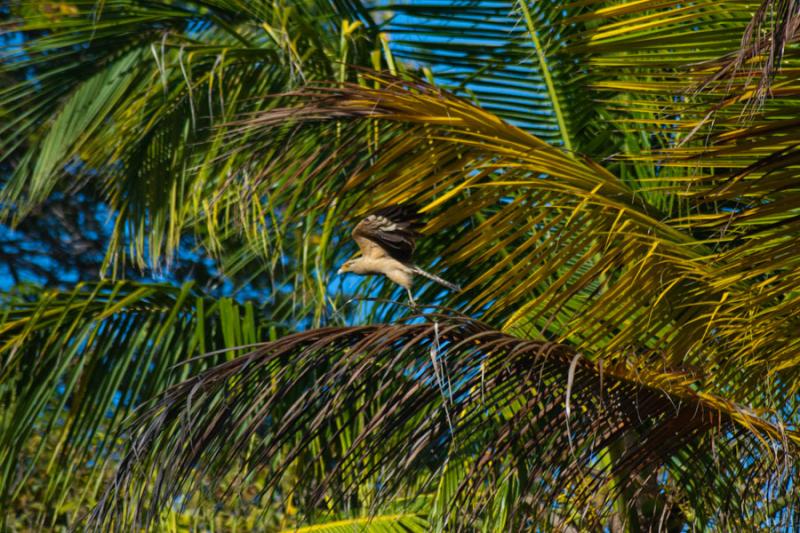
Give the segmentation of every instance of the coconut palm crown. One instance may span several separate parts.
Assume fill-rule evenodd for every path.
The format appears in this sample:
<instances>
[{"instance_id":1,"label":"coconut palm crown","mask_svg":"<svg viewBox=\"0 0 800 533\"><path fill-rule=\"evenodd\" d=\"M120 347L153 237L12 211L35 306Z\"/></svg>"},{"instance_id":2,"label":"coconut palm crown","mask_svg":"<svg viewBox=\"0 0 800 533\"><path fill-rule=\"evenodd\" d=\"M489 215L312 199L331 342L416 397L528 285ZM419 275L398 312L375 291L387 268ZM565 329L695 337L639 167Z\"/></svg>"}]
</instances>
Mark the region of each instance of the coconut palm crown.
<instances>
[{"instance_id":1,"label":"coconut palm crown","mask_svg":"<svg viewBox=\"0 0 800 533\"><path fill-rule=\"evenodd\" d=\"M0 505L7 529L350 531L579 531L788 530L797 527L800 358L800 113L800 4L795 0L618 0L556 1L184 0L18 1L0 7L0 251L14 283L0 294ZM424 280L416 285L412 310L402 289L371 276L342 282L335 272L356 250L349 229L377 205L417 205L426 221L416 254L421 267L462 285L458 293ZM62 232L36 261L18 236L35 227ZM81 276L52 275L68 265Z\"/></svg>"}]
</instances>

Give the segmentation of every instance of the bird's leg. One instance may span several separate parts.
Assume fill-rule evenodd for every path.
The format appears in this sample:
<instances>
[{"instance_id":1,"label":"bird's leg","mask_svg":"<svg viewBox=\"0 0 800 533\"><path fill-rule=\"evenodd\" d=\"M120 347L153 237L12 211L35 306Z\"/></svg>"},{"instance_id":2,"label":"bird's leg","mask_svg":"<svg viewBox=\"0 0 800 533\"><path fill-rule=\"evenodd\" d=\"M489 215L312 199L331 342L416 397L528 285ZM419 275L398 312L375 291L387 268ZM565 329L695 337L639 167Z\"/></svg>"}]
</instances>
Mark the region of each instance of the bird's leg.
<instances>
[{"instance_id":1,"label":"bird's leg","mask_svg":"<svg viewBox=\"0 0 800 533\"><path fill-rule=\"evenodd\" d=\"M410 304L413 308L416 308L416 303L414 299L411 291L410 288L406 287L407 292Z\"/></svg>"}]
</instances>

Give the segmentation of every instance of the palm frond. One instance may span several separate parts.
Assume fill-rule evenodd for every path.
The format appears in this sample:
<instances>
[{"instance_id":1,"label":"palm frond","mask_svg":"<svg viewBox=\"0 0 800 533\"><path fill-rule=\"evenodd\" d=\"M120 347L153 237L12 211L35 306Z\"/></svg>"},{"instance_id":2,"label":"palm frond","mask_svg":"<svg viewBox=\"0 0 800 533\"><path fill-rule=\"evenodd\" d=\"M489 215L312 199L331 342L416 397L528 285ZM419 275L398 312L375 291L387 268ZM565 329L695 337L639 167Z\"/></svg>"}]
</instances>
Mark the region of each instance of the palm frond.
<instances>
[{"instance_id":1,"label":"palm frond","mask_svg":"<svg viewBox=\"0 0 800 533\"><path fill-rule=\"evenodd\" d=\"M429 525L423 516L412 513L407 514L381 515L369 517L338 520L327 522L320 521L312 525L283 529L281 533L351 533L355 531L370 533L422 533L430 531Z\"/></svg>"},{"instance_id":2,"label":"palm frond","mask_svg":"<svg viewBox=\"0 0 800 533\"><path fill-rule=\"evenodd\" d=\"M501 2L492 1L403 3L373 6L377 16L386 17L384 28L389 35L394 56L428 69L436 83L458 95L472 99L483 108L549 142L596 155L607 155L608 144L603 131L596 127L597 111L587 87L590 77L573 58L564 53L564 46L582 27L577 24L567 26L559 23L570 14L577 15L585 10L577 4L510 0Z\"/></svg>"},{"instance_id":3,"label":"palm frond","mask_svg":"<svg viewBox=\"0 0 800 533\"><path fill-rule=\"evenodd\" d=\"M22 45L2 63L5 73L32 72L36 75L1 90L0 105L9 116L17 117L0 130L0 162L11 156L13 148L28 143L19 161L9 161L15 170L0 196L6 218L19 221L54 192L91 183L117 216L106 263L119 271L127 254L139 267L168 265L178 248L181 236L194 228L197 239L212 253L220 253L221 242L234 236L269 231L263 220L269 209L249 210L237 219L241 227L228 226L237 198L229 186L232 179L225 165L214 166L220 173L208 173L219 153L221 140L214 126L244 112L271 107L282 101L279 95L307 81L340 77L342 81L356 79L346 64L375 65L373 30L356 2L308 2L304 9L258 3L220 1L182 3L115 0L102 3L79 1L62 16L53 18L46 10L38 16L26 16L15 29L23 35ZM242 188L263 197L282 185L262 180L256 192L246 178ZM276 240L262 237L251 251L263 254L265 242ZM273 205L285 205L294 201L289 198L273 198ZM283 250L269 249L268 259L277 260ZM264 102L263 95L277 95ZM358 26L348 20L364 21Z\"/></svg>"},{"instance_id":4,"label":"palm frond","mask_svg":"<svg viewBox=\"0 0 800 533\"><path fill-rule=\"evenodd\" d=\"M733 249L727 256L718 253L719 242L675 222L600 165L586 158L578 159L471 104L421 83L377 77L378 89L350 87L309 90L301 107L264 112L231 125L233 136L245 131L257 139L288 119L307 122L350 119L357 124L376 119L388 121L376 161L349 178L345 191L372 190L371 203L421 202L432 215L427 231L430 235L446 235L450 245L430 254L442 256L450 278L465 286L465 293L452 296L451 304L516 334L567 341L596 358L615 357L626 351L643 366L642 353L658 349L672 369L707 369L699 374L709 388L749 402L755 387L774 377L782 396L796 390L791 352L797 348L791 332L799 317L788 307L794 299L794 275L764 285L765 279L791 268L793 257L767 263L762 256L762 270L742 271L743 256ZM745 302L761 306L745 322L740 319ZM763 352L748 341L756 334L763 340ZM791 244L773 239L776 246ZM364 150L357 143L351 150Z\"/></svg>"},{"instance_id":5,"label":"palm frond","mask_svg":"<svg viewBox=\"0 0 800 533\"><path fill-rule=\"evenodd\" d=\"M169 389L141 415L132 431L136 442L93 517L92 527L146 527L180 494L189 495L204 483L216 484L238 456L238 476L221 491L229 494L241 480L266 472L265 495L279 489L291 464L301 468L290 489L310 517L324 501L346 502L359 497L359 486L369 486L373 504L401 494L404 480L422 477L432 489L453 462L472 456L447 497L445 512L453 528L480 524L501 494L496 492L499 480L510 480L517 488L507 513L509 529L591 508L596 515L582 517L585 525L603 523L614 499L627 489L642 495L648 483L663 484L672 479L700 523L740 524L751 519L787 520L784 515L761 516L758 504L767 485L784 495L796 489L795 468L782 462L794 454L800 435L778 427L727 400L695 392L685 376L659 372L635 375L623 368L594 363L565 346L515 338L468 319L428 316L431 321L316 330L287 336L195 376ZM759 481L754 485L734 482L745 467ZM152 472L159 473L151 492L145 487Z\"/></svg>"},{"instance_id":6,"label":"palm frond","mask_svg":"<svg viewBox=\"0 0 800 533\"><path fill-rule=\"evenodd\" d=\"M731 78L746 65L751 77L757 78L754 99L757 108L769 94L772 81L780 69L787 45L791 47L800 37L800 4L794 0L762 0L743 33L739 50L721 62L716 73L705 82L709 83L725 77ZM760 72L753 72L758 63L762 64Z\"/></svg>"},{"instance_id":7,"label":"palm frond","mask_svg":"<svg viewBox=\"0 0 800 533\"><path fill-rule=\"evenodd\" d=\"M125 450L127 437L122 424L135 407L196 370L233 356L237 351L222 352L176 371L172 367L206 351L251 344L279 331L276 326L261 318L252 304L240 305L229 299L213 300L196 291L191 283L178 288L166 285L120 282L112 283L80 284L70 291L32 291L22 294L5 294L0 330L0 402L3 406L0 460L0 483L4 503L26 496L47 504L52 511L44 516L47 521L58 516L60 506L68 497L73 504L93 505L102 482L109 474L106 469ZM36 495L31 492L30 477L48 480ZM83 476L81 487L72 476Z\"/></svg>"},{"instance_id":8,"label":"palm frond","mask_svg":"<svg viewBox=\"0 0 800 533\"><path fill-rule=\"evenodd\" d=\"M566 23L583 23L587 28L566 48L574 54L584 54L595 75L591 83L621 130L630 133L643 132L650 138L644 144L645 158L665 159L662 149L685 145L689 153L698 154L716 136L724 136L742 127L745 116L760 123L783 115L787 106L793 106L797 73L797 28L800 18L795 2L762 1L758 6L746 1L720 2L704 1L689 3L653 1L616 3L593 2L589 11L568 19ZM696 158L673 175L668 169L661 185L671 185L678 191L681 184L668 178L685 176L688 169L699 168L710 174L726 165L726 158ZM683 166L680 161L673 161L672 166Z\"/></svg>"}]
</instances>

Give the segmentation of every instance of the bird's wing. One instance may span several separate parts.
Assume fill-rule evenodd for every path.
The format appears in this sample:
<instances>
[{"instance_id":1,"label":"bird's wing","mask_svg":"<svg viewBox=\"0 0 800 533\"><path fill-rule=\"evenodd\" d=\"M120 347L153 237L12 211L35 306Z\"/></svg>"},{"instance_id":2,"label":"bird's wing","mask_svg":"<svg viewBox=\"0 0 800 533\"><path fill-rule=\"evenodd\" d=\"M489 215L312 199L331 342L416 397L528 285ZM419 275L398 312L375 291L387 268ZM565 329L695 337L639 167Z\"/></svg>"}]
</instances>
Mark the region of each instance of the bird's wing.
<instances>
[{"instance_id":1,"label":"bird's wing","mask_svg":"<svg viewBox=\"0 0 800 533\"><path fill-rule=\"evenodd\" d=\"M420 216L415 205L393 205L378 210L369 215L356 225L352 233L353 238L361 250L363 256L375 259L388 256L405 263L410 262L415 246L415 241L419 234L417 229L421 227Z\"/></svg>"}]
</instances>

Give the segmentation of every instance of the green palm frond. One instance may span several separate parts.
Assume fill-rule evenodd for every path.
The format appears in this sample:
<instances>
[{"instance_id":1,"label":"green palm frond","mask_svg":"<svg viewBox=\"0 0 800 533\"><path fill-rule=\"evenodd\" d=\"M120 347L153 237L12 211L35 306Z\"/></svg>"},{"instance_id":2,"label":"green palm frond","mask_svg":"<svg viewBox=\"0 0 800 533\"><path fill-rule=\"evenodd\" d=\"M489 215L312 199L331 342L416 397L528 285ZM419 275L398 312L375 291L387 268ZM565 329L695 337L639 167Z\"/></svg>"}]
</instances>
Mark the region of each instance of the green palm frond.
<instances>
[{"instance_id":1,"label":"green palm frond","mask_svg":"<svg viewBox=\"0 0 800 533\"><path fill-rule=\"evenodd\" d=\"M564 24L582 24L586 27L565 49L582 58L593 74L590 84L609 117L609 125L625 136L627 148L619 155L624 171L641 194L660 206L666 214L705 235L711 219L717 218L721 209L739 211L742 207L742 197L719 199L711 206L704 194L722 187L746 168L749 175L760 168L774 166L779 154L792 150L795 135L791 123L797 103L798 48L796 30L800 17L795 2L705 1L687 3L654 1L590 2L585 13L565 19ZM730 235L728 225L724 223L714 228Z\"/></svg>"},{"instance_id":2,"label":"green palm frond","mask_svg":"<svg viewBox=\"0 0 800 533\"><path fill-rule=\"evenodd\" d=\"M281 533L351 533L355 532L374 533L422 533L430 531L429 525L423 516L412 513L407 514L381 515L369 517L338 520L327 522L319 522L312 525L283 529Z\"/></svg>"},{"instance_id":3,"label":"green palm frond","mask_svg":"<svg viewBox=\"0 0 800 533\"><path fill-rule=\"evenodd\" d=\"M191 283L181 287L120 282L77 285L72 291L33 291L22 294L4 294L0 333L0 402L3 406L0 460L2 496L5 503L25 495L53 505L55 511L65 501L93 503L102 480L108 477L107 464L127 448L123 423L131 411L137 406L188 375L191 368L199 369L242 352L229 351L201 360L176 372L173 367L201 353L251 344L280 331L279 327L264 319L251 303L240 305L229 299L212 300L194 289ZM47 482L38 495L28 495L30 478L44 475ZM73 476L90 472L82 487L74 483ZM37 433L47 435L35 445Z\"/></svg>"},{"instance_id":4,"label":"green palm frond","mask_svg":"<svg viewBox=\"0 0 800 533\"><path fill-rule=\"evenodd\" d=\"M606 149L603 132L593 126L598 116L587 88L590 77L580 64L564 52L564 44L582 28L578 25L561 26L557 23L571 13L581 13L584 8L552 2L497 1L394 3L374 7L378 15L387 18L384 28L390 36L394 56L429 69L438 84L459 95L473 99L483 108L547 140L565 147L595 154Z\"/></svg>"},{"instance_id":5,"label":"green palm frond","mask_svg":"<svg viewBox=\"0 0 800 533\"><path fill-rule=\"evenodd\" d=\"M704 146L718 137L722 139L742 128L745 116L761 126L780 119L796 100L797 50L796 28L800 18L796 3L765 0L759 4L747 1L718 2L702 1L690 3L653 1L616 3L612 7L596 1L588 11L565 22L591 25L566 48L576 54L587 54L587 61L595 75L592 85L614 117L618 128L629 133L646 132L651 153L644 156L664 160L662 150L680 146L675 155L704 155ZM690 161L671 161L672 165L712 172L735 161L724 157L695 157ZM686 170L680 169L674 176L684 178Z\"/></svg>"},{"instance_id":6,"label":"green palm frond","mask_svg":"<svg viewBox=\"0 0 800 533\"><path fill-rule=\"evenodd\" d=\"M628 350L636 360L642 350L659 350L675 368L707 368L713 360L713 373L703 372L705 383L714 390L749 397L757 383L748 378L775 376L776 368L781 368L780 388L793 395L795 371L790 330L796 326L797 315L787 307L794 296L790 279L765 291L765 271L741 271L742 249L734 246L721 255L718 240L704 238L669 220L658 208L598 164L587 159L577 159L466 102L416 82L375 77L384 87L370 90L354 86L308 92L310 101L296 109L267 112L237 124L238 130L255 130L252 135L266 135L287 117L300 121L381 119L388 122L379 159L347 181L347 191L372 189L371 203L422 202L432 214L427 233L446 235L450 245L441 251L450 279L461 280L466 292L452 296L449 305L474 313L508 331L566 341L600 359ZM787 256L780 261L763 265L776 274L792 267L794 259ZM757 301L761 308L746 321L741 321L743 304ZM762 353L749 340L756 330L764 342ZM746 360L748 380L741 374ZM731 385L751 384L733 391ZM415 138L426 142L421 150Z\"/></svg>"},{"instance_id":7,"label":"green palm frond","mask_svg":"<svg viewBox=\"0 0 800 533\"><path fill-rule=\"evenodd\" d=\"M4 72L35 71L36 77L2 89L0 97L5 113L19 118L3 127L0 158L9 157L12 148L25 141L30 143L0 197L7 216L24 217L54 191L90 182L118 215L108 257L110 266L118 266L126 251L142 267L169 261L177 251L181 235L192 229L211 252L219 252L220 241L238 231L227 225L234 196L228 171L222 164L219 173L210 175L206 170L219 154L221 140L215 126L241 113L276 106L281 96L265 101L264 95L278 95L315 79L355 79L345 64L376 66L372 53L376 46L368 22L354 27L357 3L308 2L305 8L243 2L136 2L118 0L103 2L75 2L69 12L53 19L48 12L25 18L17 29L24 35L47 28L46 35L28 38L3 65ZM280 190L280 184L262 180L254 195ZM242 218L251 234L264 227L253 220L263 211ZM252 188L245 175L242 188ZM282 255L269 250L270 259ZM277 197L276 204L291 201Z\"/></svg>"}]
</instances>

